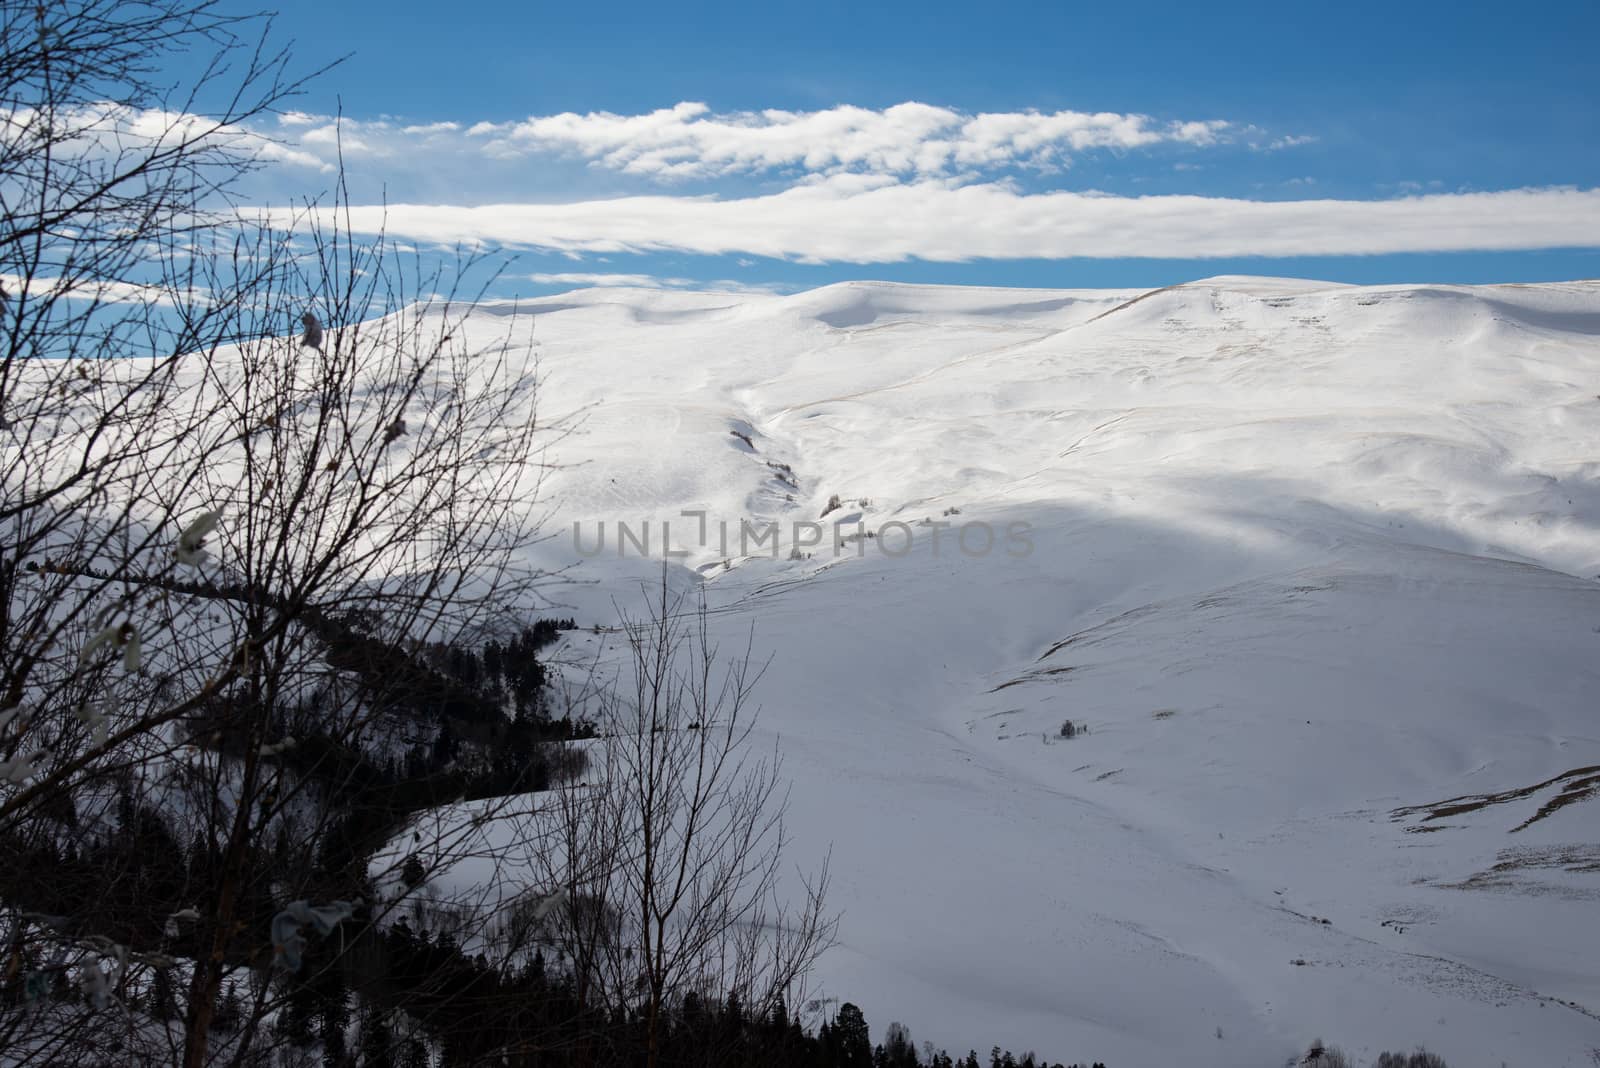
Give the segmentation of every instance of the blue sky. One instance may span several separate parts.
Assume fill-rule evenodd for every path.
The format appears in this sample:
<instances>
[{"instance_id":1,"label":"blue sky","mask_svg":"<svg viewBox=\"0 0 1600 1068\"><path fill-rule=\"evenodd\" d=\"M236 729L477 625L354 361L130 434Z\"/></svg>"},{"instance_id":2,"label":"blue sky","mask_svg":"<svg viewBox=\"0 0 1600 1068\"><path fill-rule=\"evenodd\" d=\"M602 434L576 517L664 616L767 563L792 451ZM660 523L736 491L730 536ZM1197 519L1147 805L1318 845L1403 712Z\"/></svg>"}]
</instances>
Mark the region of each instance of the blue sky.
<instances>
[{"instance_id":1,"label":"blue sky","mask_svg":"<svg viewBox=\"0 0 1600 1068\"><path fill-rule=\"evenodd\" d=\"M1301 275L1340 281L1528 281L1600 276L1600 4L1287 4L867 3L755 4L283 3L277 25L304 67L351 55L313 85L272 133L290 150L255 181L254 194L274 203L329 188L330 116L340 109L357 224L373 227L384 199L389 233L424 248L466 239L516 253L501 290L534 295L590 281L798 288L851 278L1036 286L1154 286L1221 273Z\"/></svg>"}]
</instances>

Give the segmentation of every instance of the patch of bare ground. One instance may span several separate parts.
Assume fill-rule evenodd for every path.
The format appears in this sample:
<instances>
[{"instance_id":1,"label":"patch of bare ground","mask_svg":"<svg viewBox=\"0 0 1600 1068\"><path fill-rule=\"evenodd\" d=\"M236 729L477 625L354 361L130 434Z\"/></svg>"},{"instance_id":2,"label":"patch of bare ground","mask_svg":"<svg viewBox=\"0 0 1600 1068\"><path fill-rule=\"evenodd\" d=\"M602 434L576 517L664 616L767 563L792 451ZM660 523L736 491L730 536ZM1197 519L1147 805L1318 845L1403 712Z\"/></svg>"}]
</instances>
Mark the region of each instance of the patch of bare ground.
<instances>
[{"instance_id":1,"label":"patch of bare ground","mask_svg":"<svg viewBox=\"0 0 1600 1068\"><path fill-rule=\"evenodd\" d=\"M1600 873L1600 846L1592 844L1571 844L1546 847L1514 848L1499 851L1497 861L1492 867L1458 882L1439 885L1454 889L1505 890L1582 898L1600 898L1600 888L1592 889L1554 885L1529 878L1529 874L1541 871L1558 871L1576 874Z\"/></svg>"},{"instance_id":2,"label":"patch of bare ground","mask_svg":"<svg viewBox=\"0 0 1600 1068\"><path fill-rule=\"evenodd\" d=\"M1547 790L1555 790L1554 795L1544 802L1534 814L1510 830L1514 833L1542 820L1569 805L1587 800L1600 793L1600 764L1574 769L1533 785L1495 793L1464 795L1433 803L1397 808L1391 812L1391 821L1399 821L1420 815L1422 823L1461 815L1528 798Z\"/></svg>"}]
</instances>

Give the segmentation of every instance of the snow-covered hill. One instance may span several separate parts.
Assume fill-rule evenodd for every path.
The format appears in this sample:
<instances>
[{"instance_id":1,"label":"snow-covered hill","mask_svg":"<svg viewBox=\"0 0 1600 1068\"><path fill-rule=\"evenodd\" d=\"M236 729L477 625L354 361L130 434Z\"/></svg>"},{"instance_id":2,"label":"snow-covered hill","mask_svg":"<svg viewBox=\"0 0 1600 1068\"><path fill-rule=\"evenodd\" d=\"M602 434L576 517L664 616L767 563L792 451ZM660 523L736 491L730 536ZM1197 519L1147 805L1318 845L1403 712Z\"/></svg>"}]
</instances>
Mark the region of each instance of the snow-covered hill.
<instances>
[{"instance_id":1,"label":"snow-covered hill","mask_svg":"<svg viewBox=\"0 0 1600 1068\"><path fill-rule=\"evenodd\" d=\"M555 591L584 624L608 624L660 567L662 523L670 524L674 582L704 582L719 635L773 659L762 688L764 733L782 735L798 864L832 849L841 942L821 968L828 993L860 1002L878 1029L893 1019L952 1051L992 1041L1110 1065L1275 1065L1319 1035L1361 1059L1421 1042L1460 1066L1580 1066L1600 1057L1600 742L1600 284L1351 287L1258 278L1215 278L1149 293L840 285L787 297L591 289L522 306L542 354L546 414L585 413L544 487L553 535L538 557L586 582ZM780 524L782 545L739 543L741 521ZM617 539L617 522L649 535L651 560ZM608 637L584 633L566 651L589 658ZM476 329L504 330L491 305ZM1066 719L1089 733L1059 737Z\"/></svg>"}]
</instances>

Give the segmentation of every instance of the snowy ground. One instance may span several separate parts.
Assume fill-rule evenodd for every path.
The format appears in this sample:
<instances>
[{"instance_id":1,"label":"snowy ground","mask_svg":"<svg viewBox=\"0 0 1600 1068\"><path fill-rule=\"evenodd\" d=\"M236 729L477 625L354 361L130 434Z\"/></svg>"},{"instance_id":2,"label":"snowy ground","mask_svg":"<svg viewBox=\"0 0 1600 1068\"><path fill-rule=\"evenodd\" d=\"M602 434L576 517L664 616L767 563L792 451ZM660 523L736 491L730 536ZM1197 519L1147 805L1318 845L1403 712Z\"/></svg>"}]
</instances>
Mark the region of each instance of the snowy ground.
<instances>
[{"instance_id":1,"label":"snowy ground","mask_svg":"<svg viewBox=\"0 0 1600 1068\"><path fill-rule=\"evenodd\" d=\"M1112 1065L1275 1066L1319 1035L1364 1059L1424 1042L1456 1068L1600 1064L1600 799L1583 799L1600 756L1600 284L1364 288L1225 277L1151 293L972 289L850 283L791 297L592 290L523 305L543 356L545 413L586 412L543 490L553 511L540 561L565 566L606 540L557 594L584 625L609 624L660 566L662 522L670 523L674 582L704 581L719 635L773 659L761 691L764 731L782 736L799 864L832 850L842 941L821 967L826 992L862 1003L877 1037L891 1019L952 1052L993 1044ZM833 494L842 500L808 559L790 559L794 521L816 521ZM1504 790L1518 794L1430 818L1394 810ZM782 524L782 548L738 546L740 520ZM617 549L616 522L649 532L652 561ZM835 520L881 537L833 547ZM592 657L606 635L577 634L565 652ZM1512 830L1562 795L1570 800L1522 830ZM505 328L491 305L478 329ZM1089 733L1058 738L1068 717Z\"/></svg>"}]
</instances>

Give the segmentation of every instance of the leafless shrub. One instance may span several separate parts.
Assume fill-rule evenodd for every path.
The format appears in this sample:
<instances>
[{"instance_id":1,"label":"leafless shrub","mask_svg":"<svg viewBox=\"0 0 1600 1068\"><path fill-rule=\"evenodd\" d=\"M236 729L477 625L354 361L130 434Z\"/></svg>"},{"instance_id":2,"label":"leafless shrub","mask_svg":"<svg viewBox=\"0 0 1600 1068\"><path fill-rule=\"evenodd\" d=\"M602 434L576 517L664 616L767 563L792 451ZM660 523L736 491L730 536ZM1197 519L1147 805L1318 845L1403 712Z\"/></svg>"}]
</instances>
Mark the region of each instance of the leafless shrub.
<instances>
[{"instance_id":1,"label":"leafless shrub","mask_svg":"<svg viewBox=\"0 0 1600 1068\"><path fill-rule=\"evenodd\" d=\"M655 1064L664 1014L688 992L735 994L755 1019L783 1002L801 1003L800 985L816 960L832 943L836 922L825 910L828 864L780 892L781 865L788 842L782 821L786 803L778 753L760 754L750 747L756 714L752 698L761 673L744 654L725 660L709 637L704 604L686 610L683 599L669 596L664 582L646 617L624 621L629 659L620 686L600 690L604 731L584 782L557 787L561 847L543 854L554 863L545 878L566 895L559 935L562 955L574 962L580 998L609 1009L637 1013L647 1026L649 1063Z\"/></svg>"}]
</instances>

